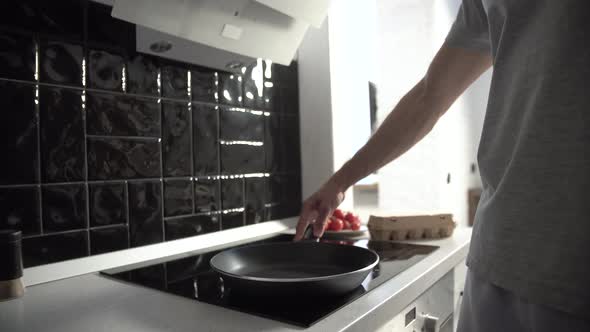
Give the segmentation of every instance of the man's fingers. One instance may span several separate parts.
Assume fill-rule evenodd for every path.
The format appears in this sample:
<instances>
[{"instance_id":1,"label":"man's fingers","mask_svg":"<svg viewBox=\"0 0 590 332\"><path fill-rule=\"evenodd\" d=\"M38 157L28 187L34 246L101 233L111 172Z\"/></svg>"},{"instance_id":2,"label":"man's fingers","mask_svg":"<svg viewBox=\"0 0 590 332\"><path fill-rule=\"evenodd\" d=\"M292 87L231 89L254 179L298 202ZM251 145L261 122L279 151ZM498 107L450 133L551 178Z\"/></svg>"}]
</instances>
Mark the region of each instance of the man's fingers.
<instances>
[{"instance_id":1,"label":"man's fingers","mask_svg":"<svg viewBox=\"0 0 590 332\"><path fill-rule=\"evenodd\" d=\"M302 239L305 231L308 226L312 221L313 219L317 214L317 212L306 205L304 205L296 229L296 234L294 238L294 241L298 241Z\"/></svg>"},{"instance_id":2,"label":"man's fingers","mask_svg":"<svg viewBox=\"0 0 590 332\"><path fill-rule=\"evenodd\" d=\"M314 236L316 237L320 237L323 235L324 231L324 226L327 221L327 220L331 213L330 209L326 207L322 207L324 208L321 208L317 217L314 224Z\"/></svg>"}]
</instances>

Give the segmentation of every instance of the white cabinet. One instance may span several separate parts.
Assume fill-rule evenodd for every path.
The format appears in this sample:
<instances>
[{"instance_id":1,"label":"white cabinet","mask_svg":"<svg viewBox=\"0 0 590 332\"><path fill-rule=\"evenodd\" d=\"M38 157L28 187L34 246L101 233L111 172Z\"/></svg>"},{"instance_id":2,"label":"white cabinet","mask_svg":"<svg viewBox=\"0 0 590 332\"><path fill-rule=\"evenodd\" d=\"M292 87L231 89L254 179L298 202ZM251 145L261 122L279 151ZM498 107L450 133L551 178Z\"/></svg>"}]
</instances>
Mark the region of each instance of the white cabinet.
<instances>
[{"instance_id":1,"label":"white cabinet","mask_svg":"<svg viewBox=\"0 0 590 332\"><path fill-rule=\"evenodd\" d=\"M422 294L390 321L386 324L378 329L377 332L412 332L416 331L431 332L435 332L452 331L453 323L453 313L454 307L453 303L454 285L454 271L449 271L444 277L439 280L430 288Z\"/></svg>"}]
</instances>

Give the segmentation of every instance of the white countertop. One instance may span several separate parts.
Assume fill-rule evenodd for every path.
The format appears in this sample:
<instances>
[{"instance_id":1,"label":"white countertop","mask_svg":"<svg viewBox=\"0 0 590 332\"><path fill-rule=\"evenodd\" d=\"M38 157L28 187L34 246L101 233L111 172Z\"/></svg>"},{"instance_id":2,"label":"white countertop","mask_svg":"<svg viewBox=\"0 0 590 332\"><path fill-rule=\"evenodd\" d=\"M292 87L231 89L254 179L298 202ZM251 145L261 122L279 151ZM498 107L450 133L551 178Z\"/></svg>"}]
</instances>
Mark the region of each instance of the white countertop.
<instances>
[{"instance_id":1,"label":"white countertop","mask_svg":"<svg viewBox=\"0 0 590 332\"><path fill-rule=\"evenodd\" d=\"M115 332L119 331L132 332L167 331L181 332L208 331L350 331L367 331L375 329L399 312L453 268L466 258L472 229L458 228L450 238L440 240L416 242L423 244L436 245L440 248L415 265L391 279L307 329L231 310L146 288L109 279L95 273L28 287L24 298L0 303L0 331L23 332L41 331L46 332Z\"/></svg>"}]
</instances>

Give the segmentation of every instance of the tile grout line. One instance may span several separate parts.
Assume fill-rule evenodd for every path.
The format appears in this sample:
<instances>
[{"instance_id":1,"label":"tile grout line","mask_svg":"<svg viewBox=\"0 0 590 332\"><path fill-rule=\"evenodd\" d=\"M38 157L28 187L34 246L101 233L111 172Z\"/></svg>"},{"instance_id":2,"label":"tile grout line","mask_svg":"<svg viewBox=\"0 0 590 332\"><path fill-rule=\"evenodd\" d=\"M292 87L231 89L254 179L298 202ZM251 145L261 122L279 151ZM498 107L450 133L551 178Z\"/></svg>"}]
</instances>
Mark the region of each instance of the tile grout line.
<instances>
[{"instance_id":1,"label":"tile grout line","mask_svg":"<svg viewBox=\"0 0 590 332\"><path fill-rule=\"evenodd\" d=\"M157 141L161 140L161 137L145 136L135 136L113 135L104 135L86 134L87 138L96 139L106 139L111 140L120 139L127 140L146 141Z\"/></svg>"},{"instance_id":2,"label":"tile grout line","mask_svg":"<svg viewBox=\"0 0 590 332\"><path fill-rule=\"evenodd\" d=\"M160 133L159 148L160 170L160 189L161 191L160 195L161 213L161 224L162 238L162 242L166 242L166 230L164 216L165 218L165 196L164 179L163 181L164 173L164 169L163 160L164 162L163 153L163 131L164 109L163 104L159 98L159 125ZM164 275L166 278L166 269L164 264ZM161 89L157 89L159 90L159 97L162 94Z\"/></svg>"},{"instance_id":3,"label":"tile grout line","mask_svg":"<svg viewBox=\"0 0 590 332\"><path fill-rule=\"evenodd\" d=\"M267 178L271 176L297 176L297 173L293 172L277 172L273 173L251 173L239 174L217 175L189 176L154 178L121 179L103 180L74 181L66 182L36 183L0 185L0 189L27 188L46 187L70 185L76 185L88 183L89 184L119 184L127 182L131 182L132 183L137 182L154 181L162 179L167 181L170 180L180 180L191 181L219 179L244 178Z\"/></svg>"},{"instance_id":4,"label":"tile grout line","mask_svg":"<svg viewBox=\"0 0 590 332\"><path fill-rule=\"evenodd\" d=\"M195 156L194 145L194 125L193 121L194 119L192 101L192 90L191 91L192 83L192 75L189 69L188 74L189 98L191 101L188 105L189 125L189 132L190 140L189 144L190 146L190 165L191 183L192 205L192 213L194 214L196 211L196 199L195 184L193 178L195 175L195 164L194 160Z\"/></svg>"},{"instance_id":5,"label":"tile grout line","mask_svg":"<svg viewBox=\"0 0 590 332\"><path fill-rule=\"evenodd\" d=\"M39 79L39 42L36 36L34 37L35 55L35 61L34 78L37 84L35 84L35 95L34 108L37 125L36 131L37 141L37 149L36 153L37 159L36 163L37 165L37 182L36 186L37 190L39 218L38 222L40 236L44 234L43 211L43 197L41 184L42 182L42 170L41 172L42 164L41 141L41 118L39 102L39 91L40 91L38 83Z\"/></svg>"},{"instance_id":6,"label":"tile grout line","mask_svg":"<svg viewBox=\"0 0 590 332\"><path fill-rule=\"evenodd\" d=\"M220 143L221 129L221 122L220 109L217 105L215 108L216 114L216 142L217 156L216 160L217 164L217 174L222 174L221 165L221 147ZM218 179L217 182L218 191L219 195L218 195L220 210L223 210L222 200L223 202L221 179ZM223 230L223 218L222 214L219 214L220 221L219 224L219 230Z\"/></svg>"},{"instance_id":7,"label":"tile grout line","mask_svg":"<svg viewBox=\"0 0 590 332\"><path fill-rule=\"evenodd\" d=\"M242 207L244 210L242 213L242 226L245 226L246 224L246 180L247 179L243 178L241 179L242 201Z\"/></svg>"},{"instance_id":8,"label":"tile grout line","mask_svg":"<svg viewBox=\"0 0 590 332\"><path fill-rule=\"evenodd\" d=\"M84 54L82 61L82 85L83 87L81 100L82 104L83 129L84 133L84 184L85 192L86 200L85 198L86 204L85 208L86 210L86 215L87 243L87 254L90 255L92 254L91 247L90 224L90 186L88 182L89 177L88 156L88 139L86 101L86 74L87 70L86 61L86 54ZM84 51L87 52L86 48Z\"/></svg>"},{"instance_id":9,"label":"tile grout line","mask_svg":"<svg viewBox=\"0 0 590 332\"><path fill-rule=\"evenodd\" d=\"M124 181L124 190L125 210L126 223L127 233L127 248L131 248L131 244L130 223L130 214L129 193L129 185L128 181Z\"/></svg>"}]
</instances>

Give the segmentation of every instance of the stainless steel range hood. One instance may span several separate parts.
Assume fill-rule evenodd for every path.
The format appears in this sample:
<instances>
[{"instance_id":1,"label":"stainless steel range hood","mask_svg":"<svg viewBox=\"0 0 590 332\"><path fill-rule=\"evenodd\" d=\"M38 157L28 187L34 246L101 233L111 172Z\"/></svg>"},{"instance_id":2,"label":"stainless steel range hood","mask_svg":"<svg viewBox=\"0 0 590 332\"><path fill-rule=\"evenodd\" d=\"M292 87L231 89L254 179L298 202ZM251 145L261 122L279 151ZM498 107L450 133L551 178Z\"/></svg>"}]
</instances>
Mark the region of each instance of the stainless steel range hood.
<instances>
[{"instance_id":1,"label":"stainless steel range hood","mask_svg":"<svg viewBox=\"0 0 590 332\"><path fill-rule=\"evenodd\" d=\"M111 16L137 24L137 50L187 62L228 70L241 68L240 64L248 63L257 58L267 59L280 64L288 65L293 60L298 47L310 25L317 26L327 14L329 0L305 0L289 1L293 4L287 7L284 0L115 0Z\"/></svg>"}]
</instances>

